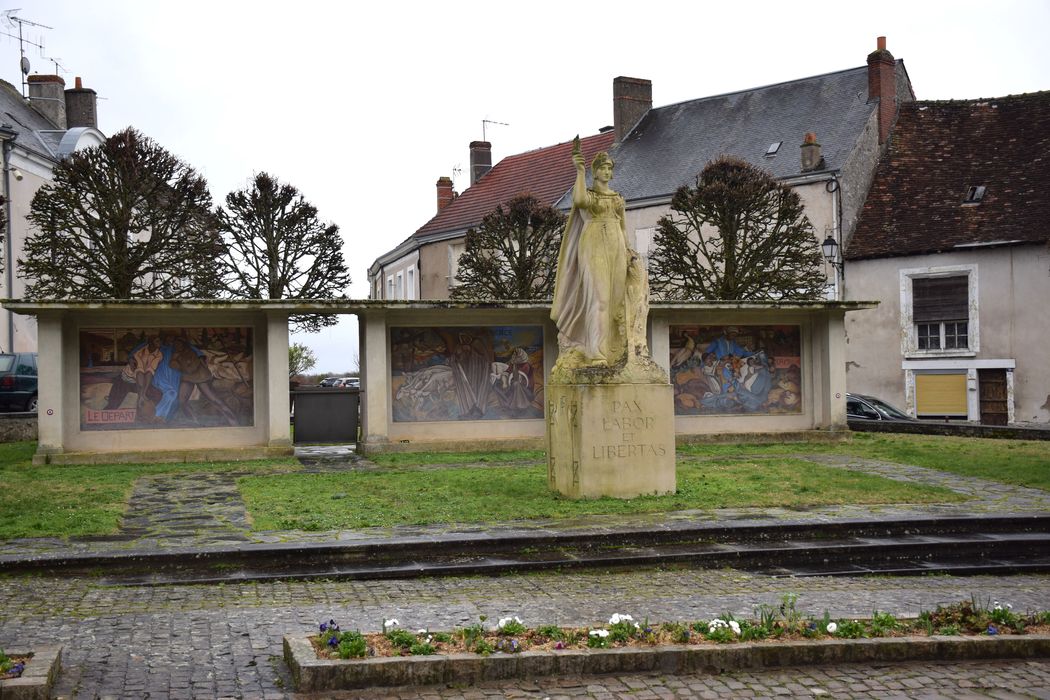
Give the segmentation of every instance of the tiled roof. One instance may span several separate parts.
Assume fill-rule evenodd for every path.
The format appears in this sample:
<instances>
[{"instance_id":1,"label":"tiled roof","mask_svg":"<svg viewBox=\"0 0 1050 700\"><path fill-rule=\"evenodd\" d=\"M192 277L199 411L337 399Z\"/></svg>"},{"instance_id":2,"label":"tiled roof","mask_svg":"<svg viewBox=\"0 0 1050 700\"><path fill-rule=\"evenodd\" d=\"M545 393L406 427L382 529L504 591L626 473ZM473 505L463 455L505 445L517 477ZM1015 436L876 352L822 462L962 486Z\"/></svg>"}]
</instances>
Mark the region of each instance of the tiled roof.
<instances>
[{"instance_id":1,"label":"tiled roof","mask_svg":"<svg viewBox=\"0 0 1050 700\"><path fill-rule=\"evenodd\" d=\"M1014 241L1036 243L1050 240L1050 91L1001 98L944 102L915 102L902 107L887 153L882 158L858 224L845 254L848 260L939 252L966 245ZM963 204L969 187L985 186L985 193L979 204Z\"/></svg>"},{"instance_id":2,"label":"tiled roof","mask_svg":"<svg viewBox=\"0 0 1050 700\"><path fill-rule=\"evenodd\" d=\"M731 155L761 168L779 179L801 174L800 147L806 132L815 132L821 146L827 170L841 170L877 105L868 101L868 71L867 66L650 109L615 150L616 170L612 186L629 202L669 196L682 185L695 184L695 177L709 162L722 155ZM778 141L783 142L776 156L766 157L768 146ZM904 67L898 62L900 76Z\"/></svg>"},{"instance_id":3,"label":"tiled roof","mask_svg":"<svg viewBox=\"0 0 1050 700\"><path fill-rule=\"evenodd\" d=\"M16 143L21 146L37 154L54 161L58 159L53 148L58 146L53 134L59 134L58 139L63 132L56 130L56 126L30 106L15 87L5 81L0 80L0 123L7 123L17 132Z\"/></svg>"},{"instance_id":4,"label":"tiled roof","mask_svg":"<svg viewBox=\"0 0 1050 700\"><path fill-rule=\"evenodd\" d=\"M416 232L416 236L432 233L466 228L477 224L500 204L521 193L530 193L541 201L552 204L561 198L574 184L575 170L571 160L572 142L568 141L556 145L506 157L499 162L477 182L439 212ZM611 147L615 134L610 131L581 139L581 148L588 167L595 154Z\"/></svg>"}]
</instances>

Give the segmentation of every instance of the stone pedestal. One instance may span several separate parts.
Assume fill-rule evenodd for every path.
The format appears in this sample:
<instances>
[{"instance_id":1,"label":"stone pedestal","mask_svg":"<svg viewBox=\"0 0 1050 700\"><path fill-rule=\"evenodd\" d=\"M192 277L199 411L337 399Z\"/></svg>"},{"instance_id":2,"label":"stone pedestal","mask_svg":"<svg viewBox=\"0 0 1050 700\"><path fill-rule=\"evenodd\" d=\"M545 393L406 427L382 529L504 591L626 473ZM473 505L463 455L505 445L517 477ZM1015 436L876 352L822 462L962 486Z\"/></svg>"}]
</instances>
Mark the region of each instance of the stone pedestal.
<instances>
[{"instance_id":1,"label":"stone pedestal","mask_svg":"<svg viewBox=\"0 0 1050 700\"><path fill-rule=\"evenodd\" d=\"M644 495L673 493L676 489L673 390L669 384L549 384L546 388L548 403L548 480L550 488L570 497L593 498L604 496L628 498Z\"/></svg>"}]
</instances>

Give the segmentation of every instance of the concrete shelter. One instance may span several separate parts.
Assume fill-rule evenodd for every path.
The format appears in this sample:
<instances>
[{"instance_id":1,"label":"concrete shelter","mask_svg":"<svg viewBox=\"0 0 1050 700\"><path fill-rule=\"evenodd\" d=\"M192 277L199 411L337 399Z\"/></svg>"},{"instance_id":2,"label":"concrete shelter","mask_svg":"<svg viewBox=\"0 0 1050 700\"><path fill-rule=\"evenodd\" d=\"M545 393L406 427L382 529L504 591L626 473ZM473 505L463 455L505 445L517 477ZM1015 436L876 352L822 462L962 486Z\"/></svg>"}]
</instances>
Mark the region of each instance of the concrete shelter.
<instances>
[{"instance_id":1,"label":"concrete shelter","mask_svg":"<svg viewBox=\"0 0 1050 700\"><path fill-rule=\"evenodd\" d=\"M544 447L546 409L543 391L558 350L548 303L528 302L473 303L352 300L280 301L7 301L4 307L37 318L40 330L39 443L35 464L256 458L291 453L287 360L290 313L356 314L361 327L361 450L366 452ZM675 427L677 442L746 435L842 434L845 429L845 313L875 307L873 302L728 302L652 303L648 337L654 360L669 370L676 386ZM788 378L767 391L764 404L747 393L746 366L735 376L732 369L748 365ZM728 380L722 393L688 389L706 380L699 357L711 364L715 346L729 348L719 367ZM461 380L473 367L481 369L472 385ZM693 345L677 347L678 338L687 338ZM745 406L733 394L753 399Z\"/></svg>"}]
</instances>

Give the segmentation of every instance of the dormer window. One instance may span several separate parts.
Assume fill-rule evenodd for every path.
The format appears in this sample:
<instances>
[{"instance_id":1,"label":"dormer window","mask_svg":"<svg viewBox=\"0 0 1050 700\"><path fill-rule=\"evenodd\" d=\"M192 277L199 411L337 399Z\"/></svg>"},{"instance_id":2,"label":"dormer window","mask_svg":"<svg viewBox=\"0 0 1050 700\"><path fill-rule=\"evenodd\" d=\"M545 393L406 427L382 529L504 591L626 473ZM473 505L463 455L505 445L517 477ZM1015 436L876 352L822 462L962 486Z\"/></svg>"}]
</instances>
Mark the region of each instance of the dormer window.
<instances>
[{"instance_id":1,"label":"dormer window","mask_svg":"<svg viewBox=\"0 0 1050 700\"><path fill-rule=\"evenodd\" d=\"M980 185L982 186L972 186L968 188L964 200L964 204L978 204L982 200L986 190L986 186Z\"/></svg>"},{"instance_id":2,"label":"dormer window","mask_svg":"<svg viewBox=\"0 0 1050 700\"><path fill-rule=\"evenodd\" d=\"M766 157L772 157L776 155L780 148L783 142L782 141L778 141L770 144L765 154Z\"/></svg>"}]
</instances>

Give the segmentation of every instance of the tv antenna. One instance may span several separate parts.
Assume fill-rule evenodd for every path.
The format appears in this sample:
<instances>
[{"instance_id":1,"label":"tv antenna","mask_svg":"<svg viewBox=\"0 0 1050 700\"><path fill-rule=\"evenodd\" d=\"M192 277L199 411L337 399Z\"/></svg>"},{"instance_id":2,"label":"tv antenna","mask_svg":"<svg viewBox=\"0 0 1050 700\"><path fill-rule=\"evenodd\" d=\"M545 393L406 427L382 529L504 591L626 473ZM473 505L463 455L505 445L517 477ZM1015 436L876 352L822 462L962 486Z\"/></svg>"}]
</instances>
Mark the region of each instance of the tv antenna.
<instances>
[{"instance_id":1,"label":"tv antenna","mask_svg":"<svg viewBox=\"0 0 1050 700\"><path fill-rule=\"evenodd\" d=\"M53 29L53 27L21 18L15 15L21 8L2 11L4 25L13 28L17 23L18 31L17 38L19 42L20 54L20 68L22 75L22 97L27 97L27 77L31 69L30 63L25 50L27 44L37 47L43 56L44 45L41 38L40 43L24 38L24 26L36 27L43 29ZM12 38L16 38L14 34L3 32L1 33ZM58 65L56 60L56 71Z\"/></svg>"},{"instance_id":2,"label":"tv antenna","mask_svg":"<svg viewBox=\"0 0 1050 700\"><path fill-rule=\"evenodd\" d=\"M509 126L509 124L501 122L485 119L482 120L483 134L483 138L482 140L487 142L486 131L486 125L492 124L493 125L498 125Z\"/></svg>"}]
</instances>

